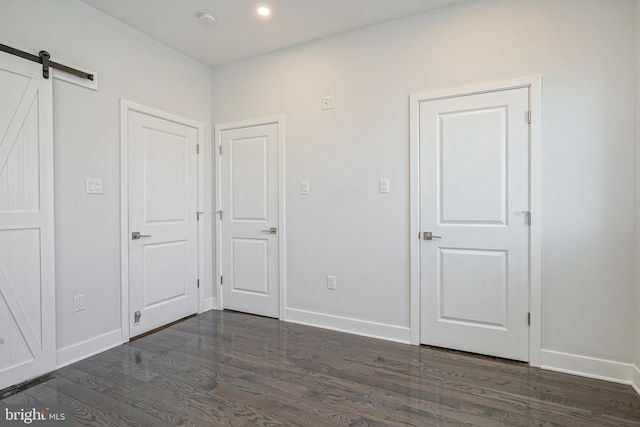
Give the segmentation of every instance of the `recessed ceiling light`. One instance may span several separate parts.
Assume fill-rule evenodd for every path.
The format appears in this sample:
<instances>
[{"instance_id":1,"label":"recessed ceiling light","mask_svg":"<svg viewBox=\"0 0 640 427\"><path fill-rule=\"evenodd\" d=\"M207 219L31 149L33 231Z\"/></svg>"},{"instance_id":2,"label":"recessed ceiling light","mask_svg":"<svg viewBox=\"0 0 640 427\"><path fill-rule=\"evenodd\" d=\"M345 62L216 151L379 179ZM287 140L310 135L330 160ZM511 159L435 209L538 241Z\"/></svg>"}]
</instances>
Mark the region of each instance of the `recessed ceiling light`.
<instances>
[{"instance_id":1,"label":"recessed ceiling light","mask_svg":"<svg viewBox=\"0 0 640 427\"><path fill-rule=\"evenodd\" d=\"M210 12L200 12L198 15L199 20L205 25L210 26L212 26L216 21L216 19L214 15Z\"/></svg>"},{"instance_id":2,"label":"recessed ceiling light","mask_svg":"<svg viewBox=\"0 0 640 427\"><path fill-rule=\"evenodd\" d=\"M257 12L260 16L264 16L265 17L270 15L271 13L270 9L268 7L262 6L257 9Z\"/></svg>"}]
</instances>

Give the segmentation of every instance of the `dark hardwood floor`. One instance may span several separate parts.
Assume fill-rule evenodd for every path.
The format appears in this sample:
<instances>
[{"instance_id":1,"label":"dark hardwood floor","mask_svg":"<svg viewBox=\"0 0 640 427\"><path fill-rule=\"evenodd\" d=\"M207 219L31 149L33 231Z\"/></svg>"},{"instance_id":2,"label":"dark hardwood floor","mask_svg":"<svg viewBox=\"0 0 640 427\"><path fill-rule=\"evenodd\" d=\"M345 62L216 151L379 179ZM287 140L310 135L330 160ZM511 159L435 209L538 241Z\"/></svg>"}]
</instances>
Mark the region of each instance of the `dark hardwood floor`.
<instances>
[{"instance_id":1,"label":"dark hardwood floor","mask_svg":"<svg viewBox=\"0 0 640 427\"><path fill-rule=\"evenodd\" d=\"M631 387L531 368L524 364L436 349L398 344L282 322L239 313L211 311L57 371L30 387L0 400L6 404L40 402L50 405L61 402L69 409L72 425L147 426L175 425L204 426L376 426L399 425L426 426L578 426L640 426L640 398Z\"/></svg>"}]
</instances>

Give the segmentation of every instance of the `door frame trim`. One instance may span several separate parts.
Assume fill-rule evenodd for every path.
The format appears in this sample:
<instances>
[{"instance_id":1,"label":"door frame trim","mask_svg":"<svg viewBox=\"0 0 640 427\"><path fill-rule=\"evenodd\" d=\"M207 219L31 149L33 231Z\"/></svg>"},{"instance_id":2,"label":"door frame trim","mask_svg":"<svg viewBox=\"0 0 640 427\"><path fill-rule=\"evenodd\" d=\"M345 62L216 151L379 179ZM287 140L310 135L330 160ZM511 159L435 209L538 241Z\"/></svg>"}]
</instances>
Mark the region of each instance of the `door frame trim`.
<instances>
[{"instance_id":1,"label":"door frame trim","mask_svg":"<svg viewBox=\"0 0 640 427\"><path fill-rule=\"evenodd\" d=\"M216 213L215 230L215 250L216 254L214 283L216 284L216 310L224 310L222 287L219 279L222 273L222 222L218 213L222 211L221 164L220 148L222 143L222 132L236 129L274 124L278 124L278 212L279 230L278 234L279 280L278 288L279 294L279 320L285 320L286 302L286 252L285 177L285 116L282 114L266 117L219 124L215 125L214 153L215 157L215 209Z\"/></svg>"},{"instance_id":2,"label":"door frame trim","mask_svg":"<svg viewBox=\"0 0 640 427\"><path fill-rule=\"evenodd\" d=\"M529 365L539 367L541 363L541 243L542 201L542 75L534 75L525 77L466 86L414 93L410 95L410 243L410 318L411 344L420 345L420 282L421 274L419 241L416 237L420 231L420 193L419 106L422 102L454 97L521 88L529 88L529 100L532 117L529 133L530 142L529 159L529 176L530 206L533 216L530 233L529 261L530 265L529 308L531 315L531 324L529 330Z\"/></svg>"},{"instance_id":3,"label":"door frame trim","mask_svg":"<svg viewBox=\"0 0 640 427\"><path fill-rule=\"evenodd\" d=\"M120 98L120 105L120 227L121 257L121 341L125 343L130 341L129 314L129 236L128 232L129 212L128 145L128 113L131 111L140 113L196 129L197 133L197 143L200 147L200 152L197 160L198 164L197 179L197 210L203 212L204 194L204 125L199 122L141 104L136 103ZM205 310L204 273L204 221L200 220L198 224L197 236L198 266L198 276L200 280L200 286L198 290L198 303L197 312L201 313Z\"/></svg>"}]
</instances>

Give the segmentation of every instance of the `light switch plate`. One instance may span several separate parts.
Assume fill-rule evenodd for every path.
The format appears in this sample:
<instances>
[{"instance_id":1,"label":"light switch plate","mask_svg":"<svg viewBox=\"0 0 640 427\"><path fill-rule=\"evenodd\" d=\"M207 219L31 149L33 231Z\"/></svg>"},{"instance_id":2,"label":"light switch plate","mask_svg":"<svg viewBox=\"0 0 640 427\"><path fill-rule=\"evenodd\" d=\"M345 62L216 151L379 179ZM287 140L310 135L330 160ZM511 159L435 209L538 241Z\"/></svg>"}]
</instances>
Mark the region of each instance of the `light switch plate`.
<instances>
[{"instance_id":1,"label":"light switch plate","mask_svg":"<svg viewBox=\"0 0 640 427\"><path fill-rule=\"evenodd\" d=\"M384 178L379 180L379 192L382 193L389 193L390 189L389 183L389 179L388 178Z\"/></svg>"},{"instance_id":2,"label":"light switch plate","mask_svg":"<svg viewBox=\"0 0 640 427\"><path fill-rule=\"evenodd\" d=\"M310 193L310 185L309 181L302 181L301 184L301 194L304 195L309 195Z\"/></svg>"},{"instance_id":3,"label":"light switch plate","mask_svg":"<svg viewBox=\"0 0 640 427\"><path fill-rule=\"evenodd\" d=\"M100 178L86 178L86 194L103 194L103 186L102 179Z\"/></svg>"}]
</instances>

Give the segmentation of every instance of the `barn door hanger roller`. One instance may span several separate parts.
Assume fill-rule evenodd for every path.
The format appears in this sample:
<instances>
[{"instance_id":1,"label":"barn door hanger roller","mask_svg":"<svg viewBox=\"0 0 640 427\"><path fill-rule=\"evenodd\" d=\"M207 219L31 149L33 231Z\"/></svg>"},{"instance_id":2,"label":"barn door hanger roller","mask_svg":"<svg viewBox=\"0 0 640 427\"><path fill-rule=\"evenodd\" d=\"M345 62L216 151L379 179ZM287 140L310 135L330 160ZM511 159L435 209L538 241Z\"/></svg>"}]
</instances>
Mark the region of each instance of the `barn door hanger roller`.
<instances>
[{"instance_id":1,"label":"barn door hanger roller","mask_svg":"<svg viewBox=\"0 0 640 427\"><path fill-rule=\"evenodd\" d=\"M50 65L50 55L46 50L45 52L44 50L39 52L39 56L42 64L43 70L43 78L48 79L49 79L50 69L49 71Z\"/></svg>"}]
</instances>

